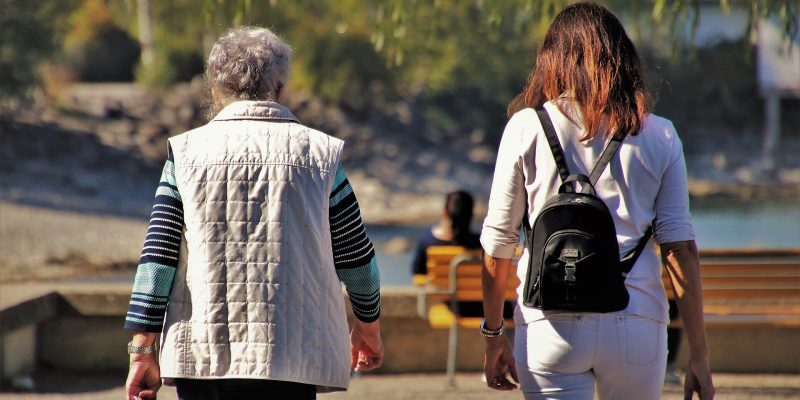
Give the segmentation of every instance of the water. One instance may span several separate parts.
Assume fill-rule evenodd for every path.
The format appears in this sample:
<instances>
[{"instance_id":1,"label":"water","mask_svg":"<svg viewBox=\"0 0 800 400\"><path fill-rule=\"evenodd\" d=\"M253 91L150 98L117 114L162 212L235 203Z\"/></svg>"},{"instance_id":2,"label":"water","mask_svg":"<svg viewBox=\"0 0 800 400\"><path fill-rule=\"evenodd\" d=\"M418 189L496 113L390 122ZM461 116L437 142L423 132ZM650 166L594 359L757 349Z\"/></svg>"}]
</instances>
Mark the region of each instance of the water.
<instances>
[{"instance_id":1,"label":"water","mask_svg":"<svg viewBox=\"0 0 800 400\"><path fill-rule=\"evenodd\" d=\"M696 201L692 203L692 211L698 246L705 249L722 248L775 248L800 247L800 201L766 202L738 202L727 200L715 200L713 201Z\"/></svg>"},{"instance_id":2,"label":"water","mask_svg":"<svg viewBox=\"0 0 800 400\"><path fill-rule=\"evenodd\" d=\"M800 247L800 201L768 201L706 200L693 200L691 204L693 218L698 246L703 249L740 248L777 248ZM386 241L398 236L410 238L414 243L431 225L400 226L370 225L366 228L375 245L381 276L382 286L406 286L412 284L410 268L414 247L408 252L400 254L389 254L382 250Z\"/></svg>"}]
</instances>

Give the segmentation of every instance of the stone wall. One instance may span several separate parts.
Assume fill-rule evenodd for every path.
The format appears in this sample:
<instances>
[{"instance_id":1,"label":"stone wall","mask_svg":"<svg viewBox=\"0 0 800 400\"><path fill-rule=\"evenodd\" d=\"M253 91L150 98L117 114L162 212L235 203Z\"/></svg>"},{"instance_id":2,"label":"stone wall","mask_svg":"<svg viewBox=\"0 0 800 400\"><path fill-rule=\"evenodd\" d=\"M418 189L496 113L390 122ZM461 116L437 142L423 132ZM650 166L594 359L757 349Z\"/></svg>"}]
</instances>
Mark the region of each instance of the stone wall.
<instances>
[{"instance_id":1,"label":"stone wall","mask_svg":"<svg viewBox=\"0 0 800 400\"><path fill-rule=\"evenodd\" d=\"M121 328L130 292L121 285L107 290L94 288L90 291L71 289L60 292L65 300L58 317L40 323L37 328L35 352L37 365L74 370L126 370L128 361L125 346L131 335ZM446 364L448 337L447 330L432 329L416 313L416 289L410 288L387 288L383 289L382 334L386 350L384 366L376 373L443 372ZM785 328L769 326L708 326L711 349L711 363L714 370L719 372L782 373L800 374L800 327ZM480 371L483 360L483 340L475 330L460 329L457 362L457 371ZM688 358L688 344L684 340L679 357L679 365L686 365ZM22 357L21 349L6 347L5 357ZM6 360L7 365L15 360Z\"/></svg>"}]
</instances>

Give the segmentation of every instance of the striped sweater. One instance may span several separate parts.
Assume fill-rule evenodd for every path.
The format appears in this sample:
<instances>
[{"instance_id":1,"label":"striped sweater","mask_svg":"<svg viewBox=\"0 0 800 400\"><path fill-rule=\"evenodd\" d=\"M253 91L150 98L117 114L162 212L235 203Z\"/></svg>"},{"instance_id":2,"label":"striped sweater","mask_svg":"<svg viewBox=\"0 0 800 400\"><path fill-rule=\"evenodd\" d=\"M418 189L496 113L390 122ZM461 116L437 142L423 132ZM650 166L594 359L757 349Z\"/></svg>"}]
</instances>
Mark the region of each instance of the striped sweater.
<instances>
[{"instance_id":1,"label":"striped sweater","mask_svg":"<svg viewBox=\"0 0 800 400\"><path fill-rule=\"evenodd\" d=\"M170 149L156 193L149 226L137 270L125 323L126 329L144 332L161 332L167 305L178 263L178 257L184 224L182 201L176 183L173 154ZM356 318L365 322L372 322L378 319L381 305L378 267L373 246L366 234L357 200L343 169L339 164L330 198L329 208L334 264L339 279L344 283Z\"/></svg>"}]
</instances>

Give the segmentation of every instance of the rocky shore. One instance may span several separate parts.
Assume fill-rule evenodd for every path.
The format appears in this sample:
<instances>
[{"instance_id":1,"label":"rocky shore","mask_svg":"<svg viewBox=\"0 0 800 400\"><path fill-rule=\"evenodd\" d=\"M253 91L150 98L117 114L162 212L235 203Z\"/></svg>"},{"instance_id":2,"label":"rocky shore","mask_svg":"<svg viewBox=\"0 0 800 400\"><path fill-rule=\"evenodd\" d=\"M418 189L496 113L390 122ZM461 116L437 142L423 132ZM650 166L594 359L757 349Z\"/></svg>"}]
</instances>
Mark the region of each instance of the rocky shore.
<instances>
[{"instance_id":1,"label":"rocky shore","mask_svg":"<svg viewBox=\"0 0 800 400\"><path fill-rule=\"evenodd\" d=\"M72 85L54 106L46 106L39 102L20 107L0 119L0 149L4 173L0 177L0 199L83 211L145 216L166 152L166 138L206 123L208 97L200 80L155 93L131 84ZM460 188L472 191L482 203L489 194L497 141L476 133L455 137L436 137L411 116L412 111L407 104L397 105L396 115L370 117L365 120L355 120L339 109L330 107L303 93L290 93L286 103L304 123L348 141L343 163L362 203L366 220L375 223L397 223L428 220L438 215L442 194ZM682 134L691 179L690 192L695 197L770 198L793 198L800 194L800 137L784 137L776 158L778 168L765 173L760 167L760 137L756 134L735 137L694 128Z\"/></svg>"}]
</instances>

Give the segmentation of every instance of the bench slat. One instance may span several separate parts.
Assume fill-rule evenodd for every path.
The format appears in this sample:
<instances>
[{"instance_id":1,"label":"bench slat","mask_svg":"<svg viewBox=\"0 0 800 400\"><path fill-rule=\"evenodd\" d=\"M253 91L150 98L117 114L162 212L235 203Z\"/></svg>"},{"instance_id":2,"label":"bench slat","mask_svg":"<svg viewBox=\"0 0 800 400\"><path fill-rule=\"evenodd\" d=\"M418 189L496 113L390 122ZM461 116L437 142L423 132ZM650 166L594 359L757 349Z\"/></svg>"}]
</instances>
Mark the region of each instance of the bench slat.
<instances>
[{"instance_id":1,"label":"bench slat","mask_svg":"<svg viewBox=\"0 0 800 400\"><path fill-rule=\"evenodd\" d=\"M779 258L792 257L800 260L800 248L795 247L796 248L759 249L700 249L699 254L701 258L730 257L744 258L747 257L762 257Z\"/></svg>"},{"instance_id":2,"label":"bench slat","mask_svg":"<svg viewBox=\"0 0 800 400\"><path fill-rule=\"evenodd\" d=\"M721 278L719 279L702 279L703 289L736 289L743 288L776 289L794 289L800 296L800 281L793 281L784 279L778 280L755 279L751 280L737 279ZM664 285L667 290L671 290L671 283L668 281L663 281Z\"/></svg>"},{"instance_id":3,"label":"bench slat","mask_svg":"<svg viewBox=\"0 0 800 400\"><path fill-rule=\"evenodd\" d=\"M707 274L721 273L726 275L734 273L739 273L747 275L780 274L784 274L795 275L800 274L800 262L770 262L766 261L762 262L738 262L714 263L701 261L701 265L700 269L702 273Z\"/></svg>"},{"instance_id":4,"label":"bench slat","mask_svg":"<svg viewBox=\"0 0 800 400\"><path fill-rule=\"evenodd\" d=\"M709 314L724 315L743 314L747 315L760 314L790 315L795 314L799 320L800 318L800 303L796 303L792 304L770 304L768 308L763 305L755 304L741 304L737 305L727 304L708 304L704 305L704 311Z\"/></svg>"},{"instance_id":5,"label":"bench slat","mask_svg":"<svg viewBox=\"0 0 800 400\"><path fill-rule=\"evenodd\" d=\"M745 297L772 298L777 300L781 299L796 298L800 297L796 289L723 289L703 288L703 297L712 299L725 298L741 298Z\"/></svg>"}]
</instances>

